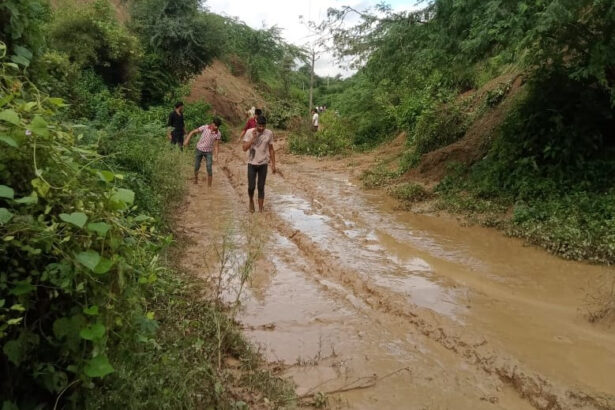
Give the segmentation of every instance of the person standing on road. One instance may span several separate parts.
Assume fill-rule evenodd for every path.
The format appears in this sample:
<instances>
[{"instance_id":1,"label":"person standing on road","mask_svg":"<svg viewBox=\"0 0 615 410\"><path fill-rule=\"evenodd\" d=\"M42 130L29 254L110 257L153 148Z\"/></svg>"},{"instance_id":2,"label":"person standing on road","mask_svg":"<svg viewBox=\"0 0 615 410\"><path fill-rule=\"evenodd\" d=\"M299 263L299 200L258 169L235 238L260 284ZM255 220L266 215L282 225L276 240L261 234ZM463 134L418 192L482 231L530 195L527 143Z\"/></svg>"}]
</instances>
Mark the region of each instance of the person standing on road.
<instances>
[{"instance_id":1,"label":"person standing on road","mask_svg":"<svg viewBox=\"0 0 615 410\"><path fill-rule=\"evenodd\" d=\"M263 212L264 207L265 185L269 163L271 163L272 172L276 174L276 168L275 151L273 145L273 132L266 128L266 118L261 115L257 118L257 127L248 130L245 134L242 147L244 152L249 150L248 163L247 169L248 179L249 211L254 213L255 209L253 198L256 186L258 190L258 198L259 212Z\"/></svg>"},{"instance_id":2,"label":"person standing on road","mask_svg":"<svg viewBox=\"0 0 615 410\"><path fill-rule=\"evenodd\" d=\"M184 119L183 115L184 107L183 102L179 101L175 105L174 111L171 112L168 118L167 125L168 128L167 137L173 145L177 144L183 152L183 146L185 131Z\"/></svg>"},{"instance_id":3,"label":"person standing on road","mask_svg":"<svg viewBox=\"0 0 615 410\"><path fill-rule=\"evenodd\" d=\"M191 131L188 135L183 145L188 145L192 136L198 132L202 133L200 138L196 146L194 172L194 184L198 184L198 171L199 171L202 159L205 158L208 177L208 186L212 187L212 179L213 175L212 166L214 158L218 158L219 142L221 138L221 134L219 128L221 125L221 121L219 117L215 117L210 125L204 125Z\"/></svg>"},{"instance_id":4,"label":"person standing on road","mask_svg":"<svg viewBox=\"0 0 615 410\"><path fill-rule=\"evenodd\" d=\"M249 129L252 129L257 127L257 118L262 115L262 110L258 108L254 110L254 115L248 119L245 126L240 135L239 139L242 141L246 133Z\"/></svg>"},{"instance_id":5,"label":"person standing on road","mask_svg":"<svg viewBox=\"0 0 615 410\"><path fill-rule=\"evenodd\" d=\"M316 109L314 107L312 110L313 115L312 116L312 131L314 132L318 131L319 123L319 115Z\"/></svg>"}]
</instances>

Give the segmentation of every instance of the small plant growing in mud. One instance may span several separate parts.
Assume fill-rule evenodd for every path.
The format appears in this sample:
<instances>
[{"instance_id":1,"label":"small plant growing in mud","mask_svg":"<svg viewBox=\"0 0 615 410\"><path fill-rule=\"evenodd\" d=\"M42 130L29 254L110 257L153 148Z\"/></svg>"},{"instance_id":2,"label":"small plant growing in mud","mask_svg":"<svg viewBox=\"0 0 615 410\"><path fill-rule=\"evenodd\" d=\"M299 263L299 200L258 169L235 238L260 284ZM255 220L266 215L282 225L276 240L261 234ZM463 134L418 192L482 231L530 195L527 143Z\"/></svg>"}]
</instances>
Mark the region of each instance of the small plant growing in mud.
<instances>
[{"instance_id":1,"label":"small plant growing in mud","mask_svg":"<svg viewBox=\"0 0 615 410\"><path fill-rule=\"evenodd\" d=\"M228 335L225 329L224 322L229 320L234 321L238 312L242 293L248 280L254 268L255 261L260 257L262 248L262 239L259 234L258 228L253 224L247 224L242 231L246 233L242 244L237 244L241 239L231 227L226 228L219 242L213 245L214 262L217 268L207 270L215 272L209 279L213 284L213 292L214 302L220 309L214 316L216 331L216 340L218 368L222 368L223 346Z\"/></svg>"},{"instance_id":2,"label":"small plant growing in mud","mask_svg":"<svg viewBox=\"0 0 615 410\"><path fill-rule=\"evenodd\" d=\"M504 83L499 84L495 89L488 91L486 96L485 103L488 107L492 108L496 106L501 103L511 90L512 86L512 80Z\"/></svg>"},{"instance_id":3,"label":"small plant growing in mud","mask_svg":"<svg viewBox=\"0 0 615 410\"><path fill-rule=\"evenodd\" d=\"M326 394L322 392L319 392L315 394L314 393L312 405L316 408L326 408L328 405L328 398Z\"/></svg>"},{"instance_id":4,"label":"small plant growing in mud","mask_svg":"<svg viewBox=\"0 0 615 410\"><path fill-rule=\"evenodd\" d=\"M240 230L245 233L241 238L233 227L227 227L219 241L212 245L210 250L205 256L204 262L206 271L210 273L207 278L212 290L211 295L216 305L230 307L234 319L246 283L249 280L255 264L262 252L262 239L258 228L252 223L248 223Z\"/></svg>"},{"instance_id":5,"label":"small plant growing in mud","mask_svg":"<svg viewBox=\"0 0 615 410\"><path fill-rule=\"evenodd\" d=\"M391 186L387 188L387 192L392 196L400 200L410 202L419 202L428 199L432 194L428 191L421 185L414 183L404 183L397 185Z\"/></svg>"},{"instance_id":6,"label":"small plant growing in mud","mask_svg":"<svg viewBox=\"0 0 615 410\"><path fill-rule=\"evenodd\" d=\"M295 366L302 367L318 366L321 361L324 360L337 357L337 354L332 343L331 346L331 352L328 356L323 356L323 344L322 337L319 337L318 350L316 354L311 358L303 359L305 358L299 357L296 359Z\"/></svg>"},{"instance_id":7,"label":"small plant growing in mud","mask_svg":"<svg viewBox=\"0 0 615 410\"><path fill-rule=\"evenodd\" d=\"M584 306L588 320L593 323L610 320L615 322L615 278L610 275L604 275L602 279L589 290L586 296Z\"/></svg>"},{"instance_id":8,"label":"small plant growing in mud","mask_svg":"<svg viewBox=\"0 0 615 410\"><path fill-rule=\"evenodd\" d=\"M365 188L372 189L382 187L389 184L393 180L399 176L399 171L390 170L382 163L372 169L368 169L361 175L361 179Z\"/></svg>"}]
</instances>

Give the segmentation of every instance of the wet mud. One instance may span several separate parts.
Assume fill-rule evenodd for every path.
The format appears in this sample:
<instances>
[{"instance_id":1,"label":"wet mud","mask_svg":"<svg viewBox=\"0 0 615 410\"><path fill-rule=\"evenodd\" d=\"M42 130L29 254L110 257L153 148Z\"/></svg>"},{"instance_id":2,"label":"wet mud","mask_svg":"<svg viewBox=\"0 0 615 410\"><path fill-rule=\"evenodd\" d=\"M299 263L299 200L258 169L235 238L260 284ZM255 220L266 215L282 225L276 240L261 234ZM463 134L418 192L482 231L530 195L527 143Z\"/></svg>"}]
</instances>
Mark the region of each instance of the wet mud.
<instances>
[{"instance_id":1,"label":"wet mud","mask_svg":"<svg viewBox=\"0 0 615 410\"><path fill-rule=\"evenodd\" d=\"M565 261L488 229L464 226L447 215L418 215L399 210L396 203L380 193L361 189L351 160L319 160L295 157L278 150L279 175L268 173L265 214L248 213L245 157L237 143L223 145L220 157L214 165L214 184L210 189L204 185L192 186L175 224L179 234L187 239L181 266L210 282L216 275L221 238L232 231L234 257L245 258L247 235L257 236L261 248L243 292L238 317L247 335L284 376L293 378L300 396L308 397L318 392L327 393L330 408L375 409L522 409L615 408L615 329L590 324L584 313L584 300L589 289L606 275L615 274L612 268Z\"/></svg>"}]
</instances>

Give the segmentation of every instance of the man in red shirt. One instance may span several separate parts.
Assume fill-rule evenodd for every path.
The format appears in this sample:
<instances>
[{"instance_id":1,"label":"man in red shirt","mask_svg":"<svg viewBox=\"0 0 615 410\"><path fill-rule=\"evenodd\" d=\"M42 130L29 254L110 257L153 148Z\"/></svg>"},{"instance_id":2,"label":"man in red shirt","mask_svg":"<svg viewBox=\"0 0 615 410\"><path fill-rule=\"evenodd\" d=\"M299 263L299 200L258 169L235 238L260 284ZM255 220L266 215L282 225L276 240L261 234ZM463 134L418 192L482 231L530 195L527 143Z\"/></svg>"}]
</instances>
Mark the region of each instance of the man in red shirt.
<instances>
[{"instance_id":1,"label":"man in red shirt","mask_svg":"<svg viewBox=\"0 0 615 410\"><path fill-rule=\"evenodd\" d=\"M255 109L253 117L249 118L239 138L240 141L243 141L244 136L247 131L247 130L252 129L257 127L257 118L262 115L262 110L260 109Z\"/></svg>"},{"instance_id":2,"label":"man in red shirt","mask_svg":"<svg viewBox=\"0 0 615 410\"><path fill-rule=\"evenodd\" d=\"M219 142L221 138L221 134L219 128L221 124L221 120L217 117L215 117L211 124L202 126L191 131L188 135L184 143L184 146L188 145L191 138L195 133L200 132L202 133L201 137L197 143L195 158L194 179L194 183L198 184L198 173L202 159L205 158L208 177L208 186L212 187L212 171L213 155L218 156Z\"/></svg>"}]
</instances>

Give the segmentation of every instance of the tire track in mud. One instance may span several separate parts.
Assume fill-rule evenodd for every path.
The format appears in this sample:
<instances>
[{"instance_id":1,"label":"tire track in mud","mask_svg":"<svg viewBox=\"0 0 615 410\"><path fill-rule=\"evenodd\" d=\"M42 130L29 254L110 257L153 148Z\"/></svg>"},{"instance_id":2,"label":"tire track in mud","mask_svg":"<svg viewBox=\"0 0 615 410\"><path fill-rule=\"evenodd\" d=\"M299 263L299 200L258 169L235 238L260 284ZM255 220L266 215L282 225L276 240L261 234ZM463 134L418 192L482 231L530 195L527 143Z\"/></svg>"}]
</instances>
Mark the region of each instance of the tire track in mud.
<instances>
[{"instance_id":1,"label":"tire track in mud","mask_svg":"<svg viewBox=\"0 0 615 410\"><path fill-rule=\"evenodd\" d=\"M504 383L512 388L533 406L538 409L564 409L581 408L605 410L615 408L615 398L608 395L581 391L555 383L528 368L512 356L498 351L485 337L473 333L449 318L436 314L431 310L410 303L407 298L390 290L362 279L356 271L342 267L338 259L327 250L323 249L306 234L292 226L272 210L267 216L269 225L294 244L306 260L310 261L313 267L313 273L323 279L334 282L373 310L403 319L423 335L464 359L468 363L489 375L495 375ZM246 195L238 175L233 172L232 168L244 163L244 158L232 147L224 147L222 152L226 157L222 169L238 196L242 198ZM280 173L282 179L296 188L301 181L292 181ZM321 205L319 211L324 211Z\"/></svg>"}]
</instances>

